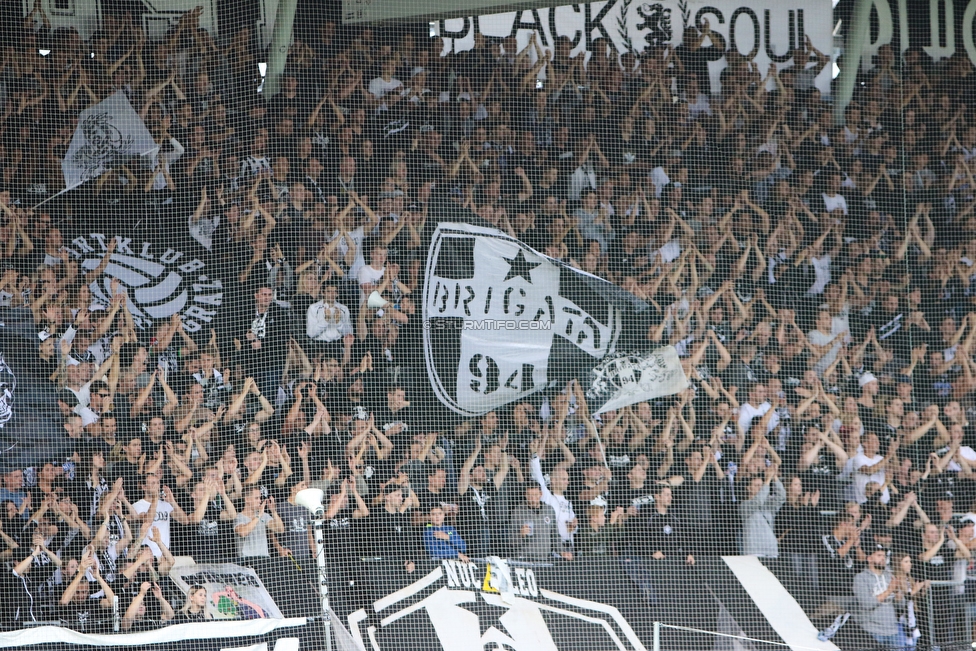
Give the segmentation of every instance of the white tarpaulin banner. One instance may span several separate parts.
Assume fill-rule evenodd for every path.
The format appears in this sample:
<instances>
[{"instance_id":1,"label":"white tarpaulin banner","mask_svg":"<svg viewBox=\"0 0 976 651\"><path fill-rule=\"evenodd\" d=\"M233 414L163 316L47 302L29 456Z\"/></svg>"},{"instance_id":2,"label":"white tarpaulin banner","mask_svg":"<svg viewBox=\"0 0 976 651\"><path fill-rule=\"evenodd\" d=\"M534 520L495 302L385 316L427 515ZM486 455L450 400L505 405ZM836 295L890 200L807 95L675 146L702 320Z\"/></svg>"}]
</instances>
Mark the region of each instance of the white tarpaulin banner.
<instances>
[{"instance_id":1,"label":"white tarpaulin banner","mask_svg":"<svg viewBox=\"0 0 976 651\"><path fill-rule=\"evenodd\" d=\"M144 156L158 151L158 146L143 121L135 111L122 91L118 91L98 104L85 110L80 114L77 127L62 164L65 186L69 190L97 177L127 157Z\"/></svg>"},{"instance_id":2,"label":"white tarpaulin banner","mask_svg":"<svg viewBox=\"0 0 976 651\"><path fill-rule=\"evenodd\" d=\"M25 648L31 645L54 644L76 645L87 647L95 646L149 648L153 645L176 642L186 642L191 645L193 640L208 640L266 635L280 628L292 628L305 626L308 622L304 617L283 619L267 619L247 621L217 621L171 625L154 630L127 634L87 634L59 626L47 626L21 629L0 633L0 648Z\"/></svg>"},{"instance_id":3,"label":"white tarpaulin banner","mask_svg":"<svg viewBox=\"0 0 976 651\"><path fill-rule=\"evenodd\" d=\"M642 52L650 45L681 45L684 27L708 21L712 29L723 36L728 50L734 49L750 60L764 76L771 62L779 68L791 65L791 49L804 46L806 36L817 50L829 56L833 49L832 4L827 0L753 0L745 4L739 0L611 0L607 2L597 2L445 20L438 22L440 36L445 38L445 51L459 52L473 48L475 30L487 37L517 36L519 50L527 46L534 32L543 50L552 50L556 37L565 36L572 40L573 55L588 52L596 38L606 39L621 52ZM719 77L726 64L724 57L708 64L713 93L720 91ZM823 93L829 93L832 76L831 65L826 65L816 78L815 85Z\"/></svg>"},{"instance_id":4,"label":"white tarpaulin banner","mask_svg":"<svg viewBox=\"0 0 976 651\"><path fill-rule=\"evenodd\" d=\"M283 615L253 569L229 563L222 564L199 564L174 567L170 573L170 577L183 592L188 594L190 586L196 584L206 586L208 596L207 611L213 620L230 620L281 619Z\"/></svg>"}]
</instances>

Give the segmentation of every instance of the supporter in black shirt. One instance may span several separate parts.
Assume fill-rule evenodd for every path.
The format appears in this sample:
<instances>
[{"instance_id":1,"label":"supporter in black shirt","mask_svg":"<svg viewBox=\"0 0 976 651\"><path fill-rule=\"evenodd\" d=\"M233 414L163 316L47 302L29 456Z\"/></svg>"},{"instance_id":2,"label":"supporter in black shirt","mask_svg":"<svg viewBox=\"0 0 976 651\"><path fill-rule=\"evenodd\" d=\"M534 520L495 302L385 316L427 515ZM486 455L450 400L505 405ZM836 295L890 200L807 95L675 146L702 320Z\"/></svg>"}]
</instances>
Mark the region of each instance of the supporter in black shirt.
<instances>
[{"instance_id":1,"label":"supporter in black shirt","mask_svg":"<svg viewBox=\"0 0 976 651\"><path fill-rule=\"evenodd\" d=\"M150 630L174 619L175 613L172 607L164 596L158 583L142 582L139 590L132 598L123 616L121 627L123 631L141 631ZM152 601L148 603L147 596L151 593L153 597Z\"/></svg>"},{"instance_id":2,"label":"supporter in black shirt","mask_svg":"<svg viewBox=\"0 0 976 651\"><path fill-rule=\"evenodd\" d=\"M693 565L696 559L689 551L684 528L671 509L673 497L671 488L667 486L660 486L654 496L654 503L648 507L643 508L638 516L630 519L627 524L627 543L622 543L628 553L651 558L655 560L684 560L686 564Z\"/></svg>"},{"instance_id":3,"label":"supporter in black shirt","mask_svg":"<svg viewBox=\"0 0 976 651\"><path fill-rule=\"evenodd\" d=\"M236 312L233 319L219 329L219 334L227 338L222 347L222 358L231 359L238 355L250 375L254 377L262 394L266 396L276 395L281 374L280 360L284 359L287 352L287 342L291 331L290 320L286 310L275 303L274 289L270 284L259 282L253 294L253 301L246 302L249 306Z\"/></svg>"},{"instance_id":4,"label":"supporter in black shirt","mask_svg":"<svg viewBox=\"0 0 976 651\"><path fill-rule=\"evenodd\" d=\"M447 488L448 479L446 469L440 466L429 466L426 471L426 483L419 486L415 491L421 506L412 513L415 526L426 521L426 514L435 506L443 509L447 515L453 518L457 516L459 511L458 497L455 492Z\"/></svg>"},{"instance_id":5,"label":"supporter in black shirt","mask_svg":"<svg viewBox=\"0 0 976 651\"><path fill-rule=\"evenodd\" d=\"M793 584L790 591L810 605L820 593L819 576L817 559L821 546L821 529L817 527L821 519L818 507L820 496L819 491L804 491L801 477L795 476L790 479L787 489L787 502L777 514L775 524L781 553L787 557L791 564Z\"/></svg>"},{"instance_id":6,"label":"supporter in black shirt","mask_svg":"<svg viewBox=\"0 0 976 651\"><path fill-rule=\"evenodd\" d=\"M193 557L208 562L221 562L234 556L236 552L233 548L234 540L231 534L231 523L238 515L233 501L228 497L224 483L212 479L195 483L192 492L192 509L184 509L190 516L190 530L187 541L193 551Z\"/></svg>"},{"instance_id":7,"label":"supporter in black shirt","mask_svg":"<svg viewBox=\"0 0 976 651\"><path fill-rule=\"evenodd\" d=\"M376 427L384 433L386 437L393 441L395 446L399 445L401 452L404 447L403 443L409 435L417 432L418 423L416 422L415 413L416 409L411 407L411 403L406 398L405 386L399 385L391 385L386 393L386 403L373 411Z\"/></svg>"},{"instance_id":8,"label":"supporter in black shirt","mask_svg":"<svg viewBox=\"0 0 976 651\"><path fill-rule=\"evenodd\" d=\"M407 573L412 573L415 568L415 560L422 557L419 548L420 539L417 529L412 525L409 510L418 508L419 501L415 493L407 486L390 483L382 497L382 507L373 509L370 516L370 535L375 537L378 544L374 547L376 555L391 560L404 568Z\"/></svg>"},{"instance_id":9,"label":"supporter in black shirt","mask_svg":"<svg viewBox=\"0 0 976 651\"><path fill-rule=\"evenodd\" d=\"M675 51L687 76L681 79L694 78L700 91L708 94L710 86L709 68L708 63L722 59L725 55L726 45L724 37L713 31L706 18L703 23L701 32L693 25L685 29L682 40L682 44L677 47ZM702 43L707 39L711 40L711 45L706 47ZM687 88L683 85L681 89L683 91ZM692 101L697 98L687 98Z\"/></svg>"},{"instance_id":10,"label":"supporter in black shirt","mask_svg":"<svg viewBox=\"0 0 976 651\"><path fill-rule=\"evenodd\" d=\"M849 596L855 576L861 569L866 558L865 552L861 549L861 533L848 514L841 514L836 517L835 523L830 533L825 534L821 537L820 558L818 565L818 577L821 590L827 596Z\"/></svg>"},{"instance_id":11,"label":"supporter in black shirt","mask_svg":"<svg viewBox=\"0 0 976 651\"><path fill-rule=\"evenodd\" d=\"M78 571L73 580L66 587L60 599L59 617L68 627L83 633L91 633L106 632L111 629L111 610L115 596L112 589L102 576L97 565L91 556L86 556L81 559ZM101 589L92 595L88 574L92 575Z\"/></svg>"},{"instance_id":12,"label":"supporter in black shirt","mask_svg":"<svg viewBox=\"0 0 976 651\"><path fill-rule=\"evenodd\" d=\"M176 620L179 623L199 623L210 621L212 617L207 609L208 600L207 589L202 585L196 584L189 587L184 606L177 615Z\"/></svg>"},{"instance_id":13,"label":"supporter in black shirt","mask_svg":"<svg viewBox=\"0 0 976 651\"><path fill-rule=\"evenodd\" d=\"M328 497L328 505L324 516L325 524L325 552L328 558L332 559L335 570L333 580L338 584L349 586L349 590L339 594L337 607L348 608L354 604L356 599L364 594L365 586L361 572L359 558L364 555L369 555L370 544L366 532L372 522L369 508L358 491L355 477L347 476L346 478L335 482ZM343 597L353 600L349 603L343 603Z\"/></svg>"},{"instance_id":14,"label":"supporter in black shirt","mask_svg":"<svg viewBox=\"0 0 976 651\"><path fill-rule=\"evenodd\" d=\"M721 552L720 538L715 535L715 531L728 526L723 521L719 495L719 487L725 476L711 447L705 446L699 449L694 449L685 456L682 476L684 480L679 488L673 489L676 496L675 510L686 529L688 548L690 552L700 556L715 554Z\"/></svg>"},{"instance_id":15,"label":"supporter in black shirt","mask_svg":"<svg viewBox=\"0 0 976 651\"><path fill-rule=\"evenodd\" d=\"M507 531L510 496L509 491L513 481L508 479L510 467L507 455L500 454L497 446L492 445L484 459L480 459L482 444L480 435L474 449L462 467L459 475L457 491L459 510L457 523L459 531L467 543L469 556L482 557L492 549L504 548L508 543ZM490 477L487 467L489 454L500 455L500 465Z\"/></svg>"},{"instance_id":16,"label":"supporter in black shirt","mask_svg":"<svg viewBox=\"0 0 976 651\"><path fill-rule=\"evenodd\" d=\"M124 457L112 465L112 473L113 479L122 479L127 495L139 495L142 481L143 465L145 461L143 454L143 440L141 435L132 435L122 447Z\"/></svg>"},{"instance_id":17,"label":"supporter in black shirt","mask_svg":"<svg viewBox=\"0 0 976 651\"><path fill-rule=\"evenodd\" d=\"M5 590L2 609L4 621L7 626L14 627L27 623L45 620L45 606L51 606L42 599L45 582L49 582L61 562L56 553L48 548L42 527L38 526L26 530L22 545L13 551L12 568L0 585Z\"/></svg>"},{"instance_id":18,"label":"supporter in black shirt","mask_svg":"<svg viewBox=\"0 0 976 651\"><path fill-rule=\"evenodd\" d=\"M647 470L639 461L629 469L626 476L626 481L623 485L613 486L613 506L620 506L624 508L627 516L632 518L637 517L643 509L648 509L654 502L654 494L659 487L653 485L652 481L647 479Z\"/></svg>"}]
</instances>

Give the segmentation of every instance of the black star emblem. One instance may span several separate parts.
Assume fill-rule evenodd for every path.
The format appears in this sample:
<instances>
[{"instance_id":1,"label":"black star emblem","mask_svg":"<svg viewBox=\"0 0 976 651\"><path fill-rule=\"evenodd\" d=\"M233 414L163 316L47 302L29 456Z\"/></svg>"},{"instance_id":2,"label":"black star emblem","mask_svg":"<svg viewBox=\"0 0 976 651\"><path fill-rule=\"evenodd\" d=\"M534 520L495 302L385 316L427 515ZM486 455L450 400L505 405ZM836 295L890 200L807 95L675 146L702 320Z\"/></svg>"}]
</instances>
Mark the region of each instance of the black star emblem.
<instances>
[{"instance_id":1,"label":"black star emblem","mask_svg":"<svg viewBox=\"0 0 976 651\"><path fill-rule=\"evenodd\" d=\"M507 281L515 277L520 277L530 284L532 283L530 272L535 268L541 265L541 262L534 263L530 263L525 259L523 250L519 249L516 255L513 259L503 258L509 263L510 268L504 280Z\"/></svg>"},{"instance_id":2,"label":"black star emblem","mask_svg":"<svg viewBox=\"0 0 976 651\"><path fill-rule=\"evenodd\" d=\"M489 628L493 627L505 634L508 635L507 630L499 620L509 609L509 607L492 604L485 601L480 592L476 592L475 601L459 603L458 606L467 610L477 615L479 623L479 638L483 637Z\"/></svg>"}]
</instances>

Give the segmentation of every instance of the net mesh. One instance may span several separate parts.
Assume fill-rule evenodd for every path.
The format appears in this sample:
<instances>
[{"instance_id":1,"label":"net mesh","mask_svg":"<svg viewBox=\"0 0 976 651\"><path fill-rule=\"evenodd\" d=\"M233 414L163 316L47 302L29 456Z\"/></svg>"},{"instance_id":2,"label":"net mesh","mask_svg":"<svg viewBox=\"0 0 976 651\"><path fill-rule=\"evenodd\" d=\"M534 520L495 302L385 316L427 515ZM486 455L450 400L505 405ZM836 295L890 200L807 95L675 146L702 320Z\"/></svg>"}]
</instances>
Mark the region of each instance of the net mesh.
<instances>
[{"instance_id":1,"label":"net mesh","mask_svg":"<svg viewBox=\"0 0 976 651\"><path fill-rule=\"evenodd\" d=\"M874 3L860 44L855 3L611 2L419 22L368 23L372 3L162 2L27 0L0 8L5 37L0 76L0 553L0 646L342 649L809 649L968 648L974 630L969 584L976 547L973 310L976 124L972 108L972 13L964 3ZM850 81L844 65L864 52Z\"/></svg>"}]
</instances>

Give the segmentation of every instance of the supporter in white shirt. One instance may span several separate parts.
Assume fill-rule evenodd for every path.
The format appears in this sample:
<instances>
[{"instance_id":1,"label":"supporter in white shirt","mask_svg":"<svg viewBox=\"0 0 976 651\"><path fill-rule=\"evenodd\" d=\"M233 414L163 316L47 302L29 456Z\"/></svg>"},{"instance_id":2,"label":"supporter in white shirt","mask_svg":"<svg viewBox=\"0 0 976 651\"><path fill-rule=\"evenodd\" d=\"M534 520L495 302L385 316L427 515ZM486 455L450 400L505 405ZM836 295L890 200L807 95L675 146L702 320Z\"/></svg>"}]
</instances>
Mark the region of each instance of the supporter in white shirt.
<instances>
[{"instance_id":1,"label":"supporter in white shirt","mask_svg":"<svg viewBox=\"0 0 976 651\"><path fill-rule=\"evenodd\" d=\"M976 466L976 450L969 446L962 445L964 434L962 424L957 423L950 426L949 430L950 438L950 448L956 448L956 452L952 455L950 460L945 467L945 471L958 473L963 470L962 462L971 467Z\"/></svg>"},{"instance_id":2,"label":"supporter in white shirt","mask_svg":"<svg viewBox=\"0 0 976 651\"><path fill-rule=\"evenodd\" d=\"M377 289L380 284L385 272L385 267L388 249L381 242L374 245L369 253L370 259L370 263L360 268L357 277L360 288L360 300L361 304L366 301L371 292Z\"/></svg>"},{"instance_id":3,"label":"supporter in white shirt","mask_svg":"<svg viewBox=\"0 0 976 651\"><path fill-rule=\"evenodd\" d=\"M547 484L541 468L541 463L538 456L534 454L530 463L532 475L542 490L542 502L552 507L556 514L558 531L561 539L568 543L572 543L574 533L577 527L577 520L572 503L565 495L569 482L569 475L565 468L557 466L550 475L551 489Z\"/></svg>"},{"instance_id":4,"label":"supporter in white shirt","mask_svg":"<svg viewBox=\"0 0 976 651\"><path fill-rule=\"evenodd\" d=\"M842 182L841 175L837 172L833 172L828 175L828 187L821 195L824 205L825 211L831 213L838 209L842 212L844 216L848 216L848 206L845 197L839 193Z\"/></svg>"},{"instance_id":5,"label":"supporter in white shirt","mask_svg":"<svg viewBox=\"0 0 976 651\"><path fill-rule=\"evenodd\" d=\"M149 473L144 476L143 488L145 497L132 505L134 510L140 514L147 514L153 510L153 522L152 527L158 529L160 539L168 549L171 545L171 530L170 523L173 518L185 526L189 521L187 515L176 501L169 487L160 488L160 479L154 474ZM152 532L150 528L142 543L151 549L154 557L158 558L162 556L162 552L158 545L148 538ZM134 527L132 531L135 535L139 531Z\"/></svg>"},{"instance_id":6,"label":"supporter in white shirt","mask_svg":"<svg viewBox=\"0 0 976 651\"><path fill-rule=\"evenodd\" d=\"M886 467L888 462L897 450L897 442L892 444L887 456L879 455L880 443L876 434L869 432L861 438L861 450L852 458L852 468L854 472L853 488L854 498L859 504L867 501L866 488L868 484L873 482L883 487L886 481ZM883 488L881 502L886 503L891 499L887 488Z\"/></svg>"},{"instance_id":7,"label":"supporter in white shirt","mask_svg":"<svg viewBox=\"0 0 976 651\"><path fill-rule=\"evenodd\" d=\"M766 399L766 387L761 384L755 384L749 392L748 397L748 402L743 403L739 408L738 421L741 432L747 434L752 426L753 419L762 417L772 408L770 403ZM767 433L773 431L779 422L779 415L774 413L771 417L767 425Z\"/></svg>"},{"instance_id":8,"label":"supporter in white shirt","mask_svg":"<svg viewBox=\"0 0 976 651\"><path fill-rule=\"evenodd\" d=\"M387 110L389 106L400 100L402 93L396 91L404 91L403 82L393 76L397 67L395 60L391 59L384 62L380 76L370 80L368 87L369 94L373 97L369 98L371 105L375 106L377 111Z\"/></svg>"},{"instance_id":9,"label":"supporter in white shirt","mask_svg":"<svg viewBox=\"0 0 976 651\"><path fill-rule=\"evenodd\" d=\"M354 333L349 308L337 302L338 289L336 285L330 283L323 286L322 291L322 300L312 304L308 309L307 314L306 333L309 338L320 342L329 343L337 341L346 335Z\"/></svg>"},{"instance_id":10,"label":"supporter in white shirt","mask_svg":"<svg viewBox=\"0 0 976 651\"><path fill-rule=\"evenodd\" d=\"M660 198L664 187L670 182L670 178L663 166L659 166L652 169L650 176L652 182L655 188L655 197Z\"/></svg>"}]
</instances>

